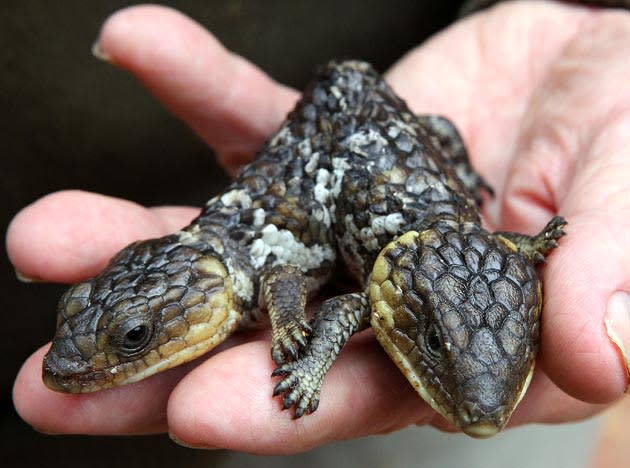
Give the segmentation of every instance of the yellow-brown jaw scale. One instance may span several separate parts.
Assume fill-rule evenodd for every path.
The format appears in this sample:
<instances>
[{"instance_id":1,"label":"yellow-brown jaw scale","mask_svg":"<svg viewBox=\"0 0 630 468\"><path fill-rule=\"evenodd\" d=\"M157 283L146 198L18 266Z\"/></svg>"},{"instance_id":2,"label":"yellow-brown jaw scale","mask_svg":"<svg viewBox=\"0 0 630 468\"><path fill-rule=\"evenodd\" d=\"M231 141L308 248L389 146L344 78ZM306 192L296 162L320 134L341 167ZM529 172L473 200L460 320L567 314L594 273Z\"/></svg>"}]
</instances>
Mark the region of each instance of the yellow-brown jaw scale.
<instances>
[{"instance_id":1,"label":"yellow-brown jaw scale","mask_svg":"<svg viewBox=\"0 0 630 468\"><path fill-rule=\"evenodd\" d=\"M240 315L234 308L232 282L224 265L215 257L197 252L186 246L164 249L164 240L158 239L135 243L119 253L99 276L70 288L62 298L59 305L57 331L51 348L44 359L43 378L46 385L53 390L71 393L86 393L135 382L154 374L191 360L209 351L232 333L238 324Z\"/></svg>"},{"instance_id":2,"label":"yellow-brown jaw scale","mask_svg":"<svg viewBox=\"0 0 630 468\"><path fill-rule=\"evenodd\" d=\"M516 251L507 247L493 235L473 226L455 229L446 225L420 232L408 232L386 246L379 255L374 265L368 288L372 310L371 324L380 343L423 399L446 419L470 436L481 438L494 435L504 427L524 394L532 375L538 343L541 296L540 283L532 264Z\"/></svg>"}]
</instances>

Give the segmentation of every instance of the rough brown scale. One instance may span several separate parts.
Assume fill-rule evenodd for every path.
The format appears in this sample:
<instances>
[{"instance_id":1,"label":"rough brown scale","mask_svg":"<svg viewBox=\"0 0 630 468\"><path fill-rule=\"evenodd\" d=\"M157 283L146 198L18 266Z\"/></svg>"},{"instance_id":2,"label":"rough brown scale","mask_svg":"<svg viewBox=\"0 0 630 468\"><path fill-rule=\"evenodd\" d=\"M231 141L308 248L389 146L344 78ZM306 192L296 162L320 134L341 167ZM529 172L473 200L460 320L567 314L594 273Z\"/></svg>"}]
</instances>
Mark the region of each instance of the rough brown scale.
<instances>
[{"instance_id":1,"label":"rough brown scale","mask_svg":"<svg viewBox=\"0 0 630 468\"><path fill-rule=\"evenodd\" d=\"M350 61L325 65L285 123L223 193L210 200L200 216L186 229L163 238L137 242L121 251L98 276L70 288L60 301L58 327L51 349L44 359L44 381L51 389L67 392L88 392L133 382L201 355L228 337L239 326L259 323L262 309L269 310L272 328L272 356L278 366L273 376L282 376L273 393L282 396L283 408L295 407L295 417L317 410L322 379L351 335L371 324L381 344L424 399L456 426L473 436L490 436L503 427L526 388L538 344L541 286L533 265L554 249L565 222L555 217L538 236L486 232L481 226L479 211L482 191L491 189L470 167L463 143L450 121L436 116L415 116L367 63ZM341 264L355 276L362 291L325 300L309 324L303 311L307 301Z\"/></svg>"}]
</instances>

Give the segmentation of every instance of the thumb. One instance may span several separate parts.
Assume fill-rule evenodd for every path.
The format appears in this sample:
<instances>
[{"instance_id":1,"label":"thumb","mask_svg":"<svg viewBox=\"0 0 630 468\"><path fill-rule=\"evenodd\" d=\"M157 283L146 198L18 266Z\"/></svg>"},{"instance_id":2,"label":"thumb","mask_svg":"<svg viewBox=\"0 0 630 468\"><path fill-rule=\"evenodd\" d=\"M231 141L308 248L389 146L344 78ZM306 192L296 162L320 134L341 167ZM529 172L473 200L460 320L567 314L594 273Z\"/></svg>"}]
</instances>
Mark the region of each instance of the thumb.
<instances>
[{"instance_id":1,"label":"thumb","mask_svg":"<svg viewBox=\"0 0 630 468\"><path fill-rule=\"evenodd\" d=\"M546 288L546 299L543 323L543 362L550 375L565 391L583 400L601 403L610 402L628 390L628 378L630 370L630 255L627 247L630 243L630 188L627 182L630 166L625 149L630 141L630 113L609 121L589 145L578 166L559 209L568 216L570 227L564 244L545 272Z\"/></svg>"},{"instance_id":2,"label":"thumb","mask_svg":"<svg viewBox=\"0 0 630 468\"><path fill-rule=\"evenodd\" d=\"M580 399L595 403L607 403L619 397L627 387L630 344L630 262L623 248L627 243L627 234L619 236L623 227L609 218L614 213L609 211L601 216L595 217L577 213L573 217L569 213L570 225L567 236L547 267L545 273L545 299L542 323L541 361L548 374L566 392Z\"/></svg>"},{"instance_id":3,"label":"thumb","mask_svg":"<svg viewBox=\"0 0 630 468\"><path fill-rule=\"evenodd\" d=\"M618 45L630 41L629 23L610 23L599 31L587 31L564 51L548 74L548 81L539 90L523 120L525 124L518 147L518 157L511 168L502 207L503 228L526 231L534 224L542 226L555 211L568 219L567 236L561 240L559 248L549 257L543 273L545 287L540 361L551 379L569 395L594 403L609 403L627 390L630 365L630 255L627 247L630 243L630 187L627 180L630 169L627 151L630 140L630 96L625 82L630 66ZM565 72L570 64L572 73Z\"/></svg>"}]
</instances>

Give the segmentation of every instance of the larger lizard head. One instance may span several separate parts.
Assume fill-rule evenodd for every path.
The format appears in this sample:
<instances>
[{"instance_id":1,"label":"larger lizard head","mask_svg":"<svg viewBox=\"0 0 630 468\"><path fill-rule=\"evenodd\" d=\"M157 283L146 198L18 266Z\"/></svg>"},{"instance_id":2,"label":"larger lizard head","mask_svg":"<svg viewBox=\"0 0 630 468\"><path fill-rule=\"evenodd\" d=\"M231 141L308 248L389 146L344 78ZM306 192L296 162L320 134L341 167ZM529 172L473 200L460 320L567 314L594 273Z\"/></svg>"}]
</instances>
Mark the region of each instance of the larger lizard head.
<instances>
[{"instance_id":1,"label":"larger lizard head","mask_svg":"<svg viewBox=\"0 0 630 468\"><path fill-rule=\"evenodd\" d=\"M133 243L117 254L100 274L91 279L72 286L59 301L56 333L43 364L43 380L50 389L70 393L85 393L134 382L197 357L224 340L237 327L239 314L233 308L232 283L222 262L206 246L202 250L186 231L166 237Z\"/></svg>"},{"instance_id":2,"label":"larger lizard head","mask_svg":"<svg viewBox=\"0 0 630 468\"><path fill-rule=\"evenodd\" d=\"M372 306L371 322L379 341L423 399L456 427L474 437L490 437L502 429L524 394L532 375L538 343L541 300L541 285L533 265L513 248L495 236L473 225L457 229L446 225L421 232L408 232L386 246L376 259L369 286L369 294Z\"/></svg>"}]
</instances>

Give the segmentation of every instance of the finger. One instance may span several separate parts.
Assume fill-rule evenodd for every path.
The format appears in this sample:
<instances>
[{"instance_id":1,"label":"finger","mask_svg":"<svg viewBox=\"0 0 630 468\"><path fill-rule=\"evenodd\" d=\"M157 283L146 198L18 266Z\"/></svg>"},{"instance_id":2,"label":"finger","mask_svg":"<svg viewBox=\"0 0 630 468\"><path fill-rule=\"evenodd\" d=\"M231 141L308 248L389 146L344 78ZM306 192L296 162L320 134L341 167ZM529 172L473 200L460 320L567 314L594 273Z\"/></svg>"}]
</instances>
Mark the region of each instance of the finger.
<instances>
[{"instance_id":1,"label":"finger","mask_svg":"<svg viewBox=\"0 0 630 468\"><path fill-rule=\"evenodd\" d=\"M28 358L17 375L13 390L13 399L15 407L20 416L38 431L55 434L126 435L136 435L163 432L167 431L166 407L170 394L180 380L204 359L212 359L214 354L252 339L262 339L263 332L240 333L231 337L206 355L200 358L152 376L137 383L96 392L83 394L65 394L52 391L43 384L42 375L42 364L44 355L51 345L45 345ZM267 344L269 337L265 335Z\"/></svg>"},{"instance_id":2,"label":"finger","mask_svg":"<svg viewBox=\"0 0 630 468\"><path fill-rule=\"evenodd\" d=\"M294 420L290 411L282 411L280 399L272 397L274 382L270 377L273 368L268 342L262 341L252 342L227 350L204 363L185 377L172 393L168 410L169 429L173 438L187 446L224 448L262 454L284 454L300 452L327 442L392 431L419 421L429 420L433 411L422 401L375 341L371 332L352 340L326 377L322 390L319 408L313 414Z\"/></svg>"},{"instance_id":3,"label":"finger","mask_svg":"<svg viewBox=\"0 0 630 468\"><path fill-rule=\"evenodd\" d=\"M33 354L23 365L15 381L13 392L13 398L16 409L20 416L37 430L46 433L85 434L101 435L112 434L136 434L162 432L166 430L166 407L169 394L176 383L186 371L186 366L179 367L133 385L89 394L65 394L54 392L45 387L41 378L43 357L50 345L46 345Z\"/></svg>"},{"instance_id":4,"label":"finger","mask_svg":"<svg viewBox=\"0 0 630 468\"><path fill-rule=\"evenodd\" d=\"M9 226L6 241L9 258L18 272L27 278L58 282L75 282L98 273L114 253L133 241L144 238L157 237L170 233L185 225L198 213L198 209L168 207L151 210L131 202L98 194L79 191L62 191L47 196L28 206L18 213Z\"/></svg>"},{"instance_id":5,"label":"finger","mask_svg":"<svg viewBox=\"0 0 630 468\"><path fill-rule=\"evenodd\" d=\"M559 212L569 221L568 234L549 259L544 271L545 301L542 322L542 344L541 359L551 378L564 390L577 398L600 403L612 401L620 396L628 384L628 354L630 350L630 259L627 248L630 238L630 193L627 182L630 165L627 156L630 131L630 92L625 83L630 67L621 45L630 46L630 23L616 14L601 14L596 21L584 26L579 36L567 46L550 71L547 84L533 100L519 147L520 155L512 169L503 205L503 227L531 233L533 224L540 228L554 212ZM607 329L607 322L616 325L616 330Z\"/></svg>"},{"instance_id":6,"label":"finger","mask_svg":"<svg viewBox=\"0 0 630 468\"><path fill-rule=\"evenodd\" d=\"M225 166L234 169L250 158L268 136L276 130L297 97L294 91L275 82L251 63L227 50L203 27L177 11L162 6L139 6L121 10L110 17L103 26L98 41L98 53L117 65L130 71L172 112L184 121L217 152Z\"/></svg>"},{"instance_id":7,"label":"finger","mask_svg":"<svg viewBox=\"0 0 630 468\"><path fill-rule=\"evenodd\" d=\"M630 262L624 250L629 237L624 232L625 242L614 231L630 228L628 221L614 227L605 216L581 215L567 209L568 218L572 224L566 238L546 268L544 280L546 293L542 322L542 346L541 357L552 378L563 389L572 395L587 401L601 403L614 401L622 395L628 383L628 372L619 349L607 334L606 321L609 315L616 313L614 298L630 290ZM626 340L626 353L628 349L630 307L627 298L623 303L621 313L625 315L625 331L618 330L618 335Z\"/></svg>"}]
</instances>

